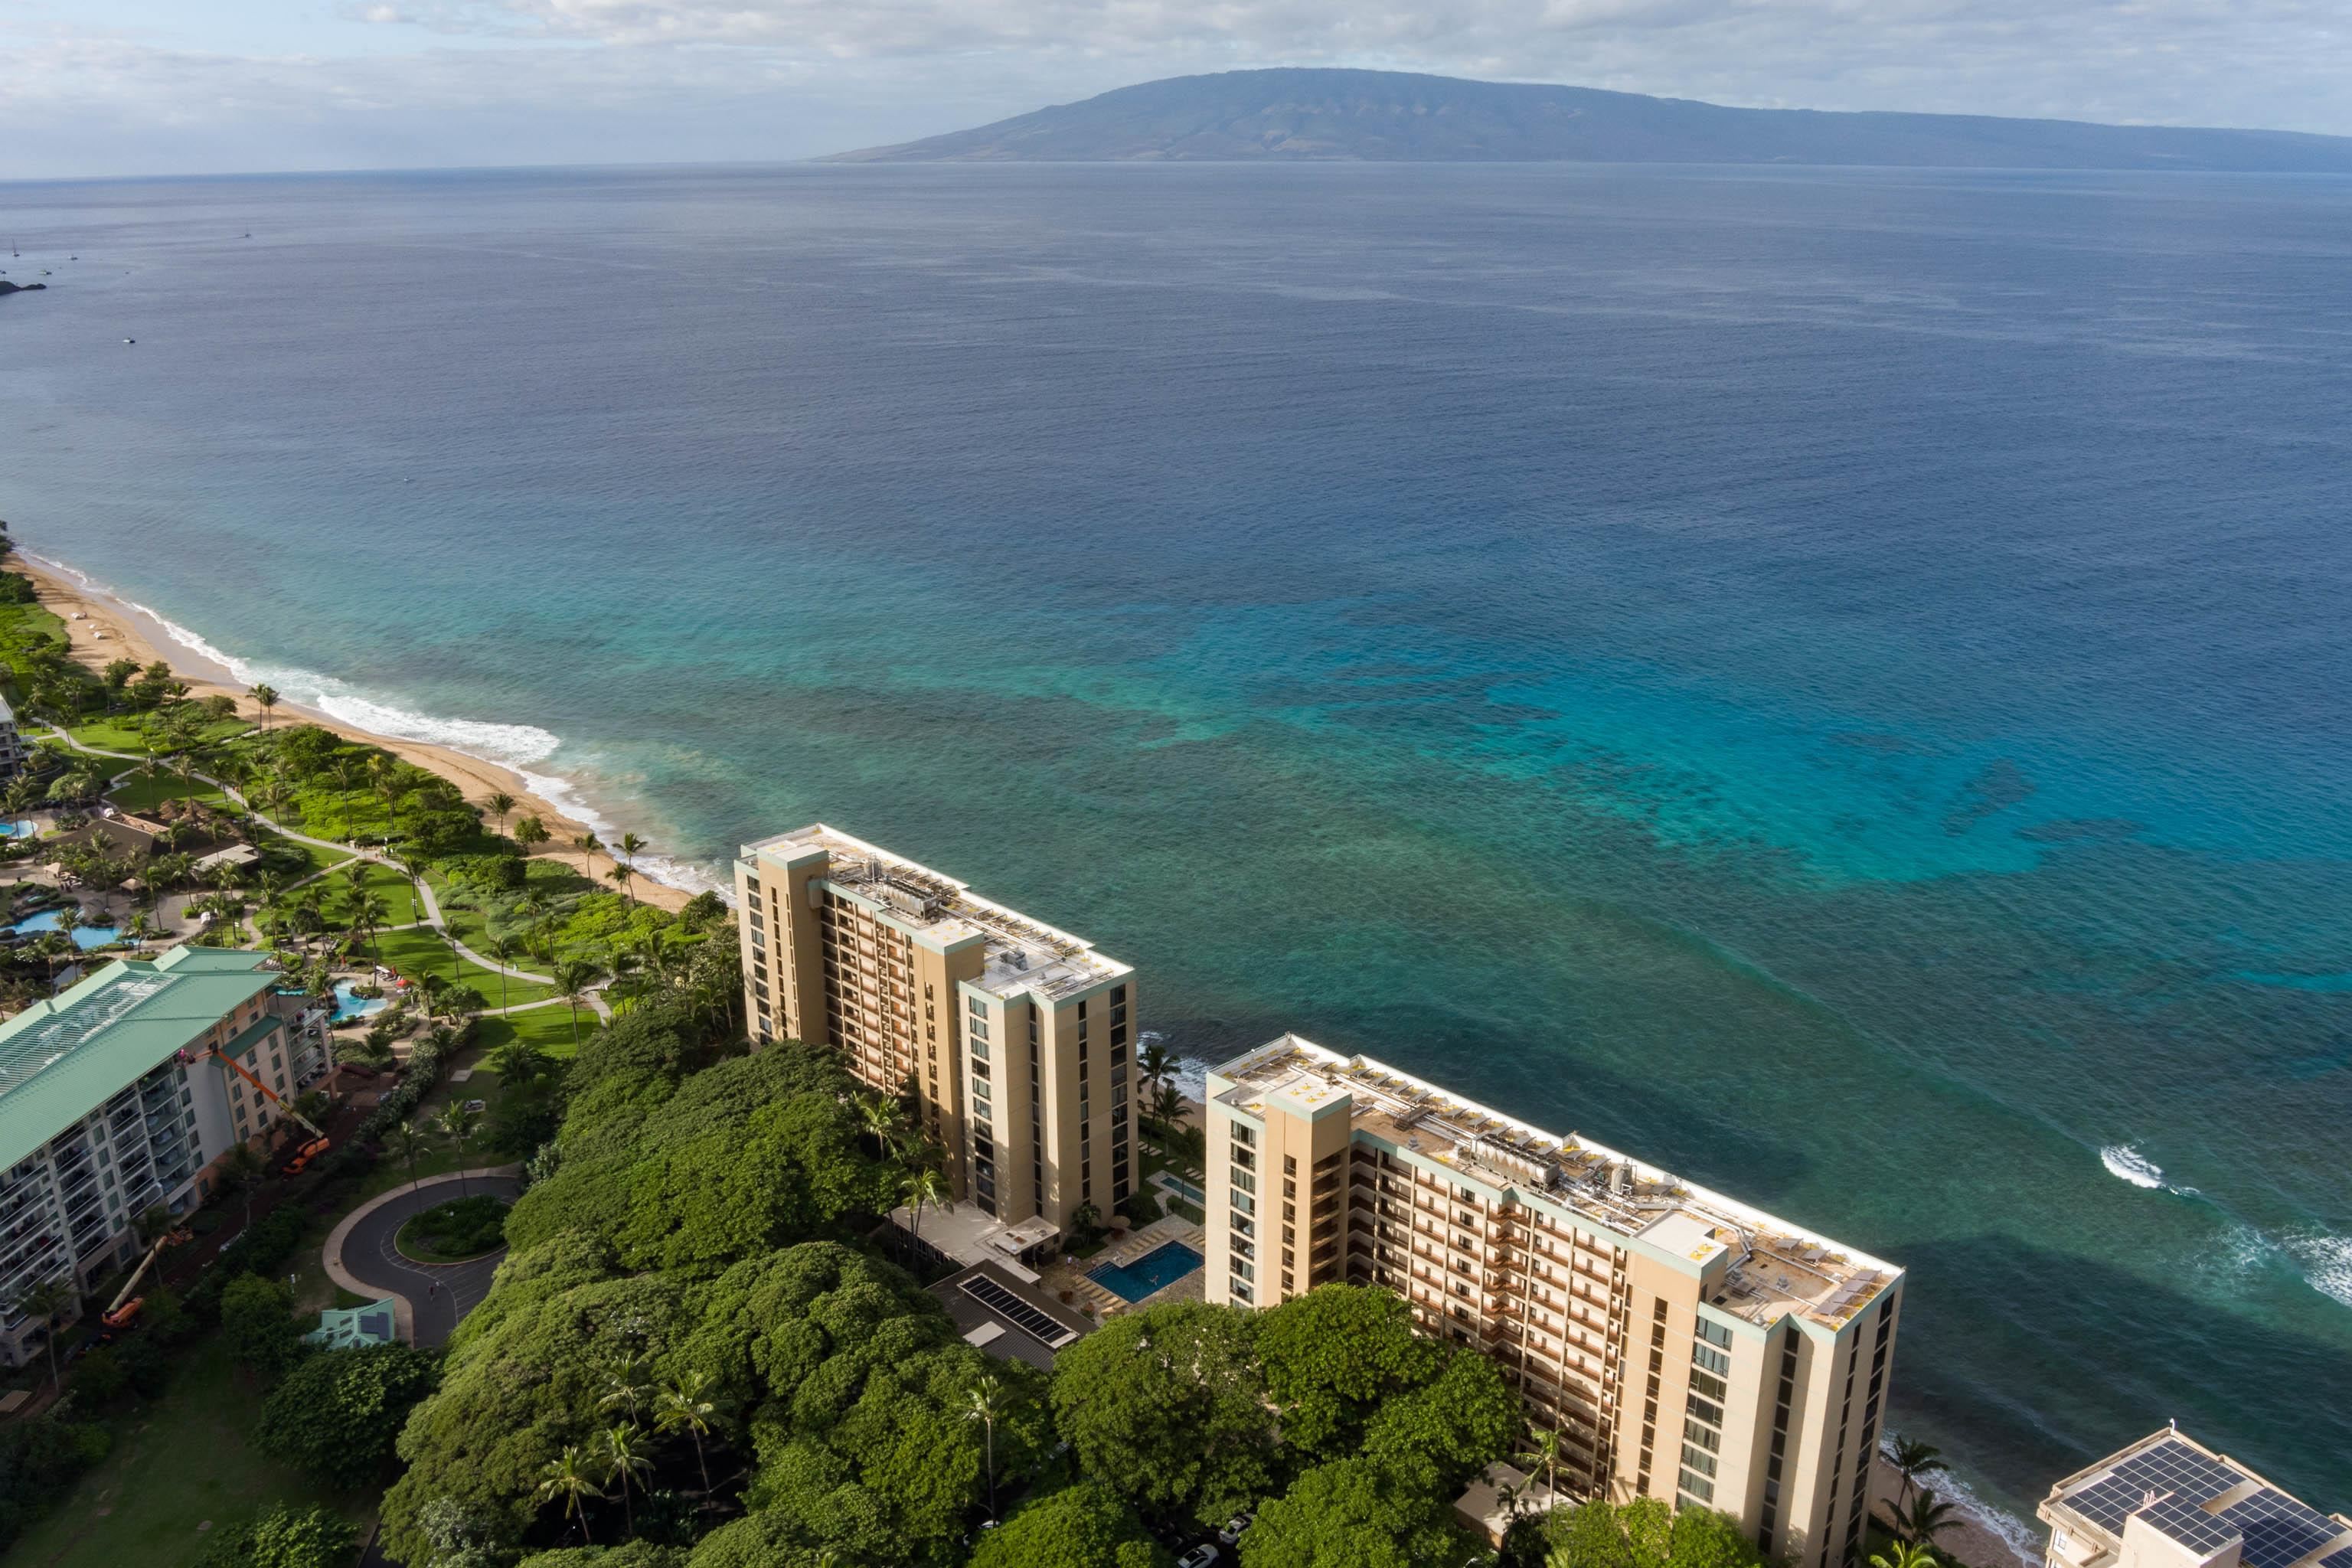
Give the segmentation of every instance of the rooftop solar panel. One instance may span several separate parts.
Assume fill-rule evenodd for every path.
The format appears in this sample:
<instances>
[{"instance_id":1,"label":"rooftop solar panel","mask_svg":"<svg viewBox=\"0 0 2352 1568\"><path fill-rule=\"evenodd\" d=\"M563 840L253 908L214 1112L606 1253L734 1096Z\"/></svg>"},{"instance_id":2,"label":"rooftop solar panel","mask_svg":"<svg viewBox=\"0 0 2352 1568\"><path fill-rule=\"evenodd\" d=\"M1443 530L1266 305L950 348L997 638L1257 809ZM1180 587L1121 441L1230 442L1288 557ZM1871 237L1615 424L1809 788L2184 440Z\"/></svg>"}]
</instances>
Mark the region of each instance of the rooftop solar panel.
<instances>
[{"instance_id":1,"label":"rooftop solar panel","mask_svg":"<svg viewBox=\"0 0 2352 1568\"><path fill-rule=\"evenodd\" d=\"M2223 1510L2218 1517L2239 1530L2245 1539L2241 1559L2247 1568L2286 1568L2336 1538L2341 1530L2329 1520L2294 1499L2273 1489L2264 1489Z\"/></svg>"},{"instance_id":2,"label":"rooftop solar panel","mask_svg":"<svg viewBox=\"0 0 2352 1568\"><path fill-rule=\"evenodd\" d=\"M977 1275L961 1282L961 1287L968 1294L1055 1351L1078 1339L1078 1334L995 1281L985 1277Z\"/></svg>"},{"instance_id":3,"label":"rooftop solar panel","mask_svg":"<svg viewBox=\"0 0 2352 1568\"><path fill-rule=\"evenodd\" d=\"M2208 1513L2184 1495L2174 1491L2138 1510L2140 1516L2167 1537L2203 1557L2217 1552L2239 1536L2238 1528Z\"/></svg>"},{"instance_id":4,"label":"rooftop solar panel","mask_svg":"<svg viewBox=\"0 0 2352 1568\"><path fill-rule=\"evenodd\" d=\"M2090 1524L2113 1534L2121 1534L2126 1516L2143 1501L2147 1488L2118 1476L2111 1476L2068 1495L2063 1501Z\"/></svg>"},{"instance_id":5,"label":"rooftop solar panel","mask_svg":"<svg viewBox=\"0 0 2352 1568\"><path fill-rule=\"evenodd\" d=\"M2319 1560L2316 1568L2352 1568L2352 1546L2348 1546Z\"/></svg>"},{"instance_id":6,"label":"rooftop solar panel","mask_svg":"<svg viewBox=\"0 0 2352 1568\"><path fill-rule=\"evenodd\" d=\"M2147 1489L2172 1492L2200 1505L2240 1484L2245 1478L2231 1467L2177 1439L2166 1438L2116 1466L2114 1474Z\"/></svg>"}]
</instances>

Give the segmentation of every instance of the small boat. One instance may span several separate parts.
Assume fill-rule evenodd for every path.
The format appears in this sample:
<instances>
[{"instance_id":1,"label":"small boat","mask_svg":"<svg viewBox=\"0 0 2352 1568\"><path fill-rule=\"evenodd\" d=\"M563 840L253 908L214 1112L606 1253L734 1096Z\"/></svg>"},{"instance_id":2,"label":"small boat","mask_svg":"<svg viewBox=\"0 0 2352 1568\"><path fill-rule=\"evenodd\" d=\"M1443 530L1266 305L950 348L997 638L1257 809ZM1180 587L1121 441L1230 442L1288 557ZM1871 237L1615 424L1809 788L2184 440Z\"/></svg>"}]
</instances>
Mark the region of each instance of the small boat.
<instances>
[{"instance_id":1,"label":"small boat","mask_svg":"<svg viewBox=\"0 0 2352 1568\"><path fill-rule=\"evenodd\" d=\"M136 341L135 338L131 338L127 337L121 341L126 344L135 344Z\"/></svg>"}]
</instances>

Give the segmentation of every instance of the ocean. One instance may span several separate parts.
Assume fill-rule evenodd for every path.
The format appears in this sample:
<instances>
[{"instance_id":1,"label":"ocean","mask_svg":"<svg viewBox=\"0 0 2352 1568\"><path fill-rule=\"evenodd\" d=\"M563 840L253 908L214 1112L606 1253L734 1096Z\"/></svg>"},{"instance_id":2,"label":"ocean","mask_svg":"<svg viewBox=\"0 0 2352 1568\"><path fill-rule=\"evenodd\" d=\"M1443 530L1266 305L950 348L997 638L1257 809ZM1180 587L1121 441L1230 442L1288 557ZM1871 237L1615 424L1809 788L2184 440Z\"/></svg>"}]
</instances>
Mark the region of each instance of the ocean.
<instances>
[{"instance_id":1,"label":"ocean","mask_svg":"<svg viewBox=\"0 0 2352 1568\"><path fill-rule=\"evenodd\" d=\"M2352 181L2321 178L1529 166L804 167L264 178L0 185L0 266L51 289L0 300L0 510L26 547L83 570L297 700L513 764L656 842L674 879L713 877L740 841L820 818L954 873L1139 965L1147 1023L1199 1062L1289 1030L1388 1058L1532 1121L1628 1147L1911 1268L1892 1425L1949 1449L1983 1502L2024 1516L2053 1479L2172 1419L2326 1507L2352 1507Z\"/></svg>"}]
</instances>

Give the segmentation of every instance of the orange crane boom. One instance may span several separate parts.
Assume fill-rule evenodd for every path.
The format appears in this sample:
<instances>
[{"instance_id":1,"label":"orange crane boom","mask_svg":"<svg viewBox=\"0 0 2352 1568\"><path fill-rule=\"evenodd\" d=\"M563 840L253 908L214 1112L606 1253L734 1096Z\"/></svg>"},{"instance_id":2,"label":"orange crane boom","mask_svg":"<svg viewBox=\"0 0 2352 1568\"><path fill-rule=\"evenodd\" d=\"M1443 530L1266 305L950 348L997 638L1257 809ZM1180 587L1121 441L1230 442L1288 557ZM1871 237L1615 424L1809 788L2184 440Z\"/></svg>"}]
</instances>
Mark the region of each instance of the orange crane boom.
<instances>
[{"instance_id":1,"label":"orange crane boom","mask_svg":"<svg viewBox=\"0 0 2352 1568\"><path fill-rule=\"evenodd\" d=\"M314 1160L331 1147L331 1141L323 1131L299 1113L285 1098L273 1090L257 1076L215 1047L206 1053L251 1084L255 1089L277 1104L287 1117L310 1133L310 1139L299 1149L283 1169L283 1173L289 1175L299 1173Z\"/></svg>"}]
</instances>

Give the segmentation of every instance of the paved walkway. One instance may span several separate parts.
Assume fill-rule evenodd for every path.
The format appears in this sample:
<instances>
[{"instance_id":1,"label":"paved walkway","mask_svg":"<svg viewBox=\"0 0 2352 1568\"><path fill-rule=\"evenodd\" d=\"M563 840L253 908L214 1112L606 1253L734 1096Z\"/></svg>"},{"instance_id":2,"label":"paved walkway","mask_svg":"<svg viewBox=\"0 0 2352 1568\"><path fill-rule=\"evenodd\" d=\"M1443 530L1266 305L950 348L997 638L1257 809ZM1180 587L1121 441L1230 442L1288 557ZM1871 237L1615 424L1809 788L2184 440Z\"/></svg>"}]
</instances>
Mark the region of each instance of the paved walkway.
<instances>
[{"instance_id":1,"label":"paved walkway","mask_svg":"<svg viewBox=\"0 0 2352 1568\"><path fill-rule=\"evenodd\" d=\"M258 809L236 787L220 779L192 771L191 777L213 786L266 826L291 841L379 864L406 876L406 869L383 853L347 844L313 837L290 829ZM423 902L426 920L415 923L431 927L465 959L495 974L500 973L529 983L553 985L553 976L509 967L471 949L451 935L433 889L423 878L412 881ZM75 751L142 764L151 759L83 744L61 728L45 726L53 738ZM609 1020L613 1015L598 986L588 991L585 1000L600 1019ZM301 879L307 881L325 873L321 870ZM110 786L128 773L110 781Z\"/></svg>"},{"instance_id":2,"label":"paved walkway","mask_svg":"<svg viewBox=\"0 0 2352 1568\"><path fill-rule=\"evenodd\" d=\"M414 1263L399 1254L394 1241L400 1226L415 1214L460 1195L460 1175L452 1173L394 1190L362 1205L336 1226L324 1246L323 1259L327 1273L342 1289L372 1299L392 1294L400 1338L423 1347L446 1343L460 1319L487 1295L497 1267L505 1256L504 1251L465 1264L432 1265ZM509 1165L464 1173L465 1194L493 1194L511 1201L521 1192L516 1166Z\"/></svg>"}]
</instances>

